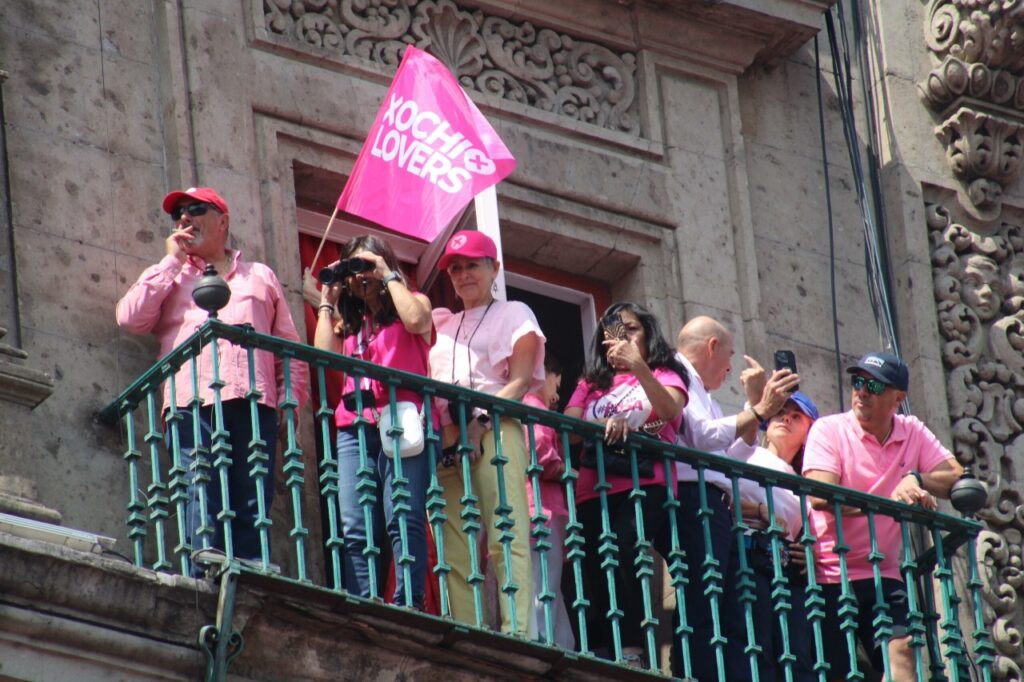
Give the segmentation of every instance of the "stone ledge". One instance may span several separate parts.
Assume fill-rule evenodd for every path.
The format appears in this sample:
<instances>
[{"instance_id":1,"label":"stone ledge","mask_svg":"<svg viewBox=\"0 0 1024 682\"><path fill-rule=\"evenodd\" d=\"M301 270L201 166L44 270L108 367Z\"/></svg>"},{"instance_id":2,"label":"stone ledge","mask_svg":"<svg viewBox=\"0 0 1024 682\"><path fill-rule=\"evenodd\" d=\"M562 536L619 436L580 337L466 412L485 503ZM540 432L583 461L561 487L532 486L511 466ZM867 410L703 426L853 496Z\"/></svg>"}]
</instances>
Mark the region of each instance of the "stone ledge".
<instances>
[{"instance_id":1,"label":"stone ledge","mask_svg":"<svg viewBox=\"0 0 1024 682\"><path fill-rule=\"evenodd\" d=\"M28 352L5 343L0 343L0 358L9 357L15 360L0 359L0 399L34 408L51 395L54 389L53 379L45 373L25 366L19 363L29 357ZM7 335L7 328L0 326L0 339Z\"/></svg>"},{"instance_id":2,"label":"stone ledge","mask_svg":"<svg viewBox=\"0 0 1024 682\"><path fill-rule=\"evenodd\" d=\"M60 512L44 505L33 499L8 493L0 489L0 513L6 513L20 517L57 525L61 525L62 517ZM1 483L3 477L0 477Z\"/></svg>"},{"instance_id":3,"label":"stone ledge","mask_svg":"<svg viewBox=\"0 0 1024 682\"><path fill-rule=\"evenodd\" d=\"M245 637L245 650L232 664L231 673L257 680L260 671L275 667L275 673L285 679L336 680L342 669L344 679L389 679L388 672L398 679L452 681L553 679L577 681L618 680L656 680L662 677L617 666L511 636L474 630L448 619L418 613L287 580L245 573L239 579L235 626ZM290 651L287 661L278 656L281 646Z\"/></svg>"},{"instance_id":4,"label":"stone ledge","mask_svg":"<svg viewBox=\"0 0 1024 682\"><path fill-rule=\"evenodd\" d=\"M53 393L54 383L51 377L46 373L16 364L12 362L0 361L0 400L11 402L33 408L37 406Z\"/></svg>"},{"instance_id":5,"label":"stone ledge","mask_svg":"<svg viewBox=\"0 0 1024 682\"><path fill-rule=\"evenodd\" d=\"M3 674L26 670L26 679L73 679L91 682L112 676L128 680L199 680L206 663L196 641L200 627L216 622L217 587L209 582L153 572L118 560L0 534L0 656L4 661ZM577 681L662 679L650 674L613 665L505 635L473 630L447 619L421 614L288 580L244 572L238 578L233 628L244 637L244 648L229 668L231 680L411 679L442 682L476 682L480 680L549 679Z\"/></svg>"},{"instance_id":6,"label":"stone ledge","mask_svg":"<svg viewBox=\"0 0 1024 682\"><path fill-rule=\"evenodd\" d=\"M24 539L0 531L0 593L5 603L91 624L97 627L127 630L139 635L184 646L193 646L200 626L213 622L216 610L216 588L208 583L136 567L124 559L84 552L45 542Z\"/></svg>"}]
</instances>

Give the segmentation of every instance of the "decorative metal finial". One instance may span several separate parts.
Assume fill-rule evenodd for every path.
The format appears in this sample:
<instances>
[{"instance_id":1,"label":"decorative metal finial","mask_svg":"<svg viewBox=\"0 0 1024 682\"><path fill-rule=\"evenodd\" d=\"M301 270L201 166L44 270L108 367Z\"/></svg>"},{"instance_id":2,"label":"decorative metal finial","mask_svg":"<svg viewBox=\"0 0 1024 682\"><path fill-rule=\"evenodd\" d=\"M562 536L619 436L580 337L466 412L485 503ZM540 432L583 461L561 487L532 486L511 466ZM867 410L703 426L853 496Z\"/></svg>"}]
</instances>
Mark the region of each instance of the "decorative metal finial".
<instances>
[{"instance_id":1,"label":"decorative metal finial","mask_svg":"<svg viewBox=\"0 0 1024 682\"><path fill-rule=\"evenodd\" d=\"M219 276L214 266L208 263L205 268L203 275L196 283L192 292L193 299L197 306L207 311L211 318L217 318L217 312L227 304L231 296L231 291L225 280Z\"/></svg>"},{"instance_id":2,"label":"decorative metal finial","mask_svg":"<svg viewBox=\"0 0 1024 682\"><path fill-rule=\"evenodd\" d=\"M953 507L965 517L972 517L985 506L987 495L987 490L983 482L976 478L969 467L965 467L963 475L952 486L950 492L950 499Z\"/></svg>"}]
</instances>

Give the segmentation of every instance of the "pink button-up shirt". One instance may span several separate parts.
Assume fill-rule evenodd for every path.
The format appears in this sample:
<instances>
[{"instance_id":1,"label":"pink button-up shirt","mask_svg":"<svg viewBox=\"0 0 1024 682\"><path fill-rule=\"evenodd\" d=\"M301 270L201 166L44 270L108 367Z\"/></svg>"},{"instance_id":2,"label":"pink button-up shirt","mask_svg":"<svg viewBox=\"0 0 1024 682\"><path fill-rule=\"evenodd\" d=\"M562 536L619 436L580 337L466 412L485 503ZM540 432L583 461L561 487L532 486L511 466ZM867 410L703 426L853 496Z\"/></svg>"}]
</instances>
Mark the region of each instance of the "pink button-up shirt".
<instances>
[{"instance_id":1,"label":"pink button-up shirt","mask_svg":"<svg viewBox=\"0 0 1024 682\"><path fill-rule=\"evenodd\" d=\"M810 431L805 448L803 471L818 470L839 475L839 485L887 498L891 495L901 480L913 469L926 474L953 457L921 421L912 416L895 415L892 433L883 445L872 435L862 429L853 411L817 419ZM816 575L820 583L836 583L840 581L839 555L834 552L837 538L835 515L830 511L809 509L809 520L813 532L818 539L815 548ZM842 522L844 541L851 549L846 555L849 580L868 579L874 577L868 557L871 547L867 515L844 516ZM888 517L878 514L873 518L878 549L886 555L880 565L882 577L900 578L899 564L902 559L902 537L899 524Z\"/></svg>"},{"instance_id":2,"label":"pink button-up shirt","mask_svg":"<svg viewBox=\"0 0 1024 682\"><path fill-rule=\"evenodd\" d=\"M203 271L190 257L183 261L169 254L155 265L147 268L117 304L116 319L121 328L136 334L151 333L159 340L161 358L196 331L208 318L208 313L196 306L192 298L192 290ZM235 250L231 269L224 278L231 289L231 299L218 313L218 319L228 324L249 323L256 331L293 341L300 341L282 290L275 273L265 264L243 261ZM249 389L249 369L246 349L221 339L218 343L219 377L224 383L221 393L222 400L244 398ZM257 402L275 408L284 397L284 363L269 352L256 350L255 355L255 388L262 394ZM213 404L213 392L209 385L213 379L211 346L207 345L198 359L199 393L205 405ZM308 398L308 369L306 364L292 360L291 365L291 397L301 406ZM176 406L185 407L192 398L191 364L186 362L176 376ZM164 407L171 405L169 381L164 388Z\"/></svg>"}]
</instances>

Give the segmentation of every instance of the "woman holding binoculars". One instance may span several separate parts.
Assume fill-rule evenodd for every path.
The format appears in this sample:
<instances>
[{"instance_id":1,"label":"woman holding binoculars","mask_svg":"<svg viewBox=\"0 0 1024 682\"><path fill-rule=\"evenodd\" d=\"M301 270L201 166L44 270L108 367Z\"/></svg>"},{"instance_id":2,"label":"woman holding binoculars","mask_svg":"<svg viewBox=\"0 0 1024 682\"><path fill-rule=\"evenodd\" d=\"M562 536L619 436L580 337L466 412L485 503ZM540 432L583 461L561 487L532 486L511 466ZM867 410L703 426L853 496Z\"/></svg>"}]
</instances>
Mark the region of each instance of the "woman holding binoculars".
<instances>
[{"instance_id":1,"label":"woman holding binoculars","mask_svg":"<svg viewBox=\"0 0 1024 682\"><path fill-rule=\"evenodd\" d=\"M344 393L335 411L340 506L344 537L344 583L347 591L365 597L371 596L370 555L376 553L386 527L396 564L395 604L422 608L428 554L425 527L425 495L428 478L426 453L397 452L385 433L383 440L378 426L390 416L388 385L364 377L357 383L351 375L344 378ZM425 295L411 291L389 244L373 235L352 238L341 250L340 259L321 272L322 285L315 338L315 347L351 356L383 366L425 375L433 328L430 303ZM398 456L407 492L405 518L407 546L402 547L400 522L393 498L396 461ZM417 393L399 387L396 391L397 409L422 410L422 399ZM407 603L404 573L399 560L404 557L410 567L412 603ZM357 389L363 397L364 426L358 426L354 396ZM365 461L370 471L361 470L360 435L365 445ZM339 313L341 322L335 325L335 312ZM371 501L369 508L364 504L368 496ZM373 481L369 490L364 480Z\"/></svg>"}]
</instances>

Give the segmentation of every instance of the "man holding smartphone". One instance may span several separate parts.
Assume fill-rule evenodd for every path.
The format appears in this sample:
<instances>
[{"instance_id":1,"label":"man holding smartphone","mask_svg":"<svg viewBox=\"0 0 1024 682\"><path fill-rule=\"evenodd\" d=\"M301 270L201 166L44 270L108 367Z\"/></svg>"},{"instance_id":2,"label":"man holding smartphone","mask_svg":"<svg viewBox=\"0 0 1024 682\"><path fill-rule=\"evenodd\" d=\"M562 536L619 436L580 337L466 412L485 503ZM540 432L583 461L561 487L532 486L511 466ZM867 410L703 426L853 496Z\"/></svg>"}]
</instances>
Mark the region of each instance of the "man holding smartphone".
<instances>
[{"instance_id":1,"label":"man holding smartphone","mask_svg":"<svg viewBox=\"0 0 1024 682\"><path fill-rule=\"evenodd\" d=\"M846 371L851 375L851 411L818 419L809 432L804 454L804 476L810 479L847 487L931 509L936 507L935 496L948 498L951 485L964 473L960 464L918 418L897 414L908 387L909 370L902 360L888 352L868 353ZM846 577L857 603L856 632L877 671L882 671L881 645L888 648L892 680L915 680L915 662L909 641L907 592L900 573L902 538L900 524L886 515L873 516L874 548L871 536L872 522L859 508L841 507L839 517L831 501L810 497L809 523L817 541L815 545L815 572L825 600L822 633L825 660L830 664L828 680L846 680L850 659L840 621L846 609L840 599L842 593L840 557L835 550L840 520L845 545ZM875 550L885 555L879 565L883 599L890 622L891 638L886 642L876 636L872 622L878 617L874 569L869 558Z\"/></svg>"},{"instance_id":2,"label":"man holding smartphone","mask_svg":"<svg viewBox=\"0 0 1024 682\"><path fill-rule=\"evenodd\" d=\"M731 370L731 361L734 354L732 334L718 321L705 315L692 319L683 326L677 337L677 356L690 374L689 401L684 411L684 425L678 443L684 446L744 461L754 453L753 443L760 423L765 422L781 410L799 382L799 376L787 369L776 371L767 379L765 370L752 358L745 356L748 368L740 375L750 406L735 415L725 416L720 406L710 393L720 388ZM694 677L701 681L718 679L715 657L700 654L719 634L727 638L724 655L727 677L732 682L750 679L749 658L744 652L746 641L742 612L732 584L735 570L730 567L731 533L731 481L721 472L705 469L706 503L713 513L709 517L711 547L706 549L701 532L683 533L679 539L687 557L687 584L685 588L687 623L693 630L690 642ZM701 494L696 470L687 463L677 462L677 471L680 524L683 528L701 528ZM703 559L708 551L715 557L724 588L718 611L722 632L716 633L714 615L705 591Z\"/></svg>"},{"instance_id":3,"label":"man holding smartphone","mask_svg":"<svg viewBox=\"0 0 1024 682\"><path fill-rule=\"evenodd\" d=\"M166 443L170 450L178 449L189 478L184 543L193 550L205 549L209 540L197 538L201 530L209 530L213 548L225 550L224 524L216 520L218 512L229 508L235 515L231 522L234 556L243 560L262 557L258 527L258 486L247 460L253 447L261 447L267 458L260 486L268 516L273 492L274 465L279 427L277 409L286 396L283 362L267 351L255 351L254 387L258 392L257 433L254 429L249 397L250 383L247 349L224 342L217 343L223 419L231 449L227 491L221 491L216 474L206 486L207 513L204 519L200 513L195 435L197 431L210 466L211 435L215 428L211 345L206 346L198 359L199 423L193 424L192 366L186 362L175 377L176 396L170 396L169 384L164 387L164 420L174 408L176 419L167 424ZM136 334L152 333L159 341L161 357L179 345L209 318L192 300L192 291L207 264L213 265L231 289L231 299L218 313L219 319L229 324L249 324L257 331L296 342L299 338L279 281L269 266L243 260L239 251L227 248L229 213L226 200L213 188L199 187L167 193L161 207L171 217L173 228L165 243L166 255L156 264L146 269L116 306L116 317L119 327ZM308 370L301 362L291 362L291 399L301 406L308 396ZM256 436L263 446L251 444Z\"/></svg>"}]
</instances>

